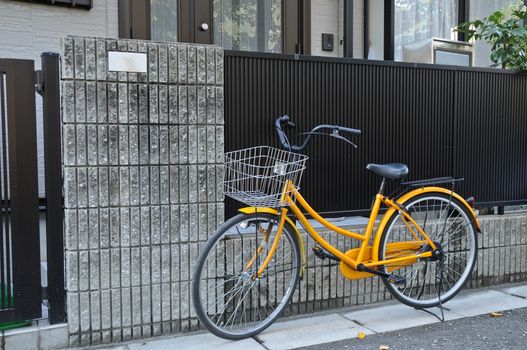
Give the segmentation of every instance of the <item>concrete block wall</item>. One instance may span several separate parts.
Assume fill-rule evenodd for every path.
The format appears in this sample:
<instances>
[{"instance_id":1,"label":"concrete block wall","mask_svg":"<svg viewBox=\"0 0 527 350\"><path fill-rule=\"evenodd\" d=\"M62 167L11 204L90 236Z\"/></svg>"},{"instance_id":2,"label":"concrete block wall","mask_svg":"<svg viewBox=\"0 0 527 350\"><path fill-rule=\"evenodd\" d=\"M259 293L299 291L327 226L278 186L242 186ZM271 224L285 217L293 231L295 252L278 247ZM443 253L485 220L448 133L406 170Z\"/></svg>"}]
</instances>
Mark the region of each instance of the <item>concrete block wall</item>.
<instances>
[{"instance_id":1,"label":"concrete block wall","mask_svg":"<svg viewBox=\"0 0 527 350\"><path fill-rule=\"evenodd\" d=\"M223 51L218 47L122 40L69 37L63 40L62 72L63 122L63 142L67 303L70 345L74 346L114 342L196 329L197 323L190 301L190 275L201 244L224 218L222 186L223 174ZM108 51L144 52L148 58L148 74L109 72L107 68Z\"/></svg>"},{"instance_id":2,"label":"concrete block wall","mask_svg":"<svg viewBox=\"0 0 527 350\"><path fill-rule=\"evenodd\" d=\"M489 286L504 283L523 281L527 281L527 215L523 213L504 215L503 216L497 215L484 216L480 219L482 227L482 233L478 236L479 242L478 258L469 287L475 288Z\"/></svg>"},{"instance_id":3,"label":"concrete block wall","mask_svg":"<svg viewBox=\"0 0 527 350\"><path fill-rule=\"evenodd\" d=\"M523 213L503 216L493 215L479 217L482 228L482 233L478 235L478 257L471 279L464 288L477 288L512 282L527 281L527 215ZM340 275L338 264L331 261L318 259L312 252L314 241L308 237L306 233L301 230L307 254L307 267L304 279L300 281L299 287L295 293L292 304L285 313L291 315L325 310L333 308L369 304L393 298L379 278L373 278L351 281ZM321 230L321 235L329 242L342 251L358 247L357 242L327 230ZM363 227L352 228L359 232Z\"/></svg>"}]
</instances>

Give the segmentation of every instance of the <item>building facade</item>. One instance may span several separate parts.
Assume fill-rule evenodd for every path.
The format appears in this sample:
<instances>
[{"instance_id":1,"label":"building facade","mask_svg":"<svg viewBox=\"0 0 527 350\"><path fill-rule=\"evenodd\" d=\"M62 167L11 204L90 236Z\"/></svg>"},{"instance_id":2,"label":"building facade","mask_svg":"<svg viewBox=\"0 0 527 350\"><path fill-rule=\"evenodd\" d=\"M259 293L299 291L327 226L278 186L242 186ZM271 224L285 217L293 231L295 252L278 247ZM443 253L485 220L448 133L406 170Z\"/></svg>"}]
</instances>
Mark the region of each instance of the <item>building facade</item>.
<instances>
[{"instance_id":1,"label":"building facade","mask_svg":"<svg viewBox=\"0 0 527 350\"><path fill-rule=\"evenodd\" d=\"M453 29L458 23L486 16L498 9L504 8L517 1L511 0L443 0L439 1L417 0L223 0L107 0L58 1L44 0L34 1L0 0L0 57L34 59L38 69L41 53L47 51L60 52L60 38L69 35L114 38L123 38L187 42L218 45L228 50L305 54L319 56L402 61L402 48L405 44L432 37L458 39ZM487 44L477 42L475 46L474 66L490 67L490 48ZM38 137L39 173L43 174L42 116L38 113L37 131ZM44 183L42 175L39 182L39 194L44 197ZM41 99L36 97L37 111L41 110Z\"/></svg>"},{"instance_id":2,"label":"building facade","mask_svg":"<svg viewBox=\"0 0 527 350\"><path fill-rule=\"evenodd\" d=\"M0 11L3 15L0 21L0 57L39 59L40 53L46 51L59 51L59 39L66 35L187 42L218 45L228 50L307 54L308 55L401 61L403 45L432 37L448 39L459 39L453 29L458 23L484 17L496 10L518 2L513 0L443 0L439 1L419 0L239 0L91 0L73 1L69 0L55 1L48 0L32 1L0 0ZM489 48L484 44L476 43L476 66L490 66Z\"/></svg>"}]
</instances>

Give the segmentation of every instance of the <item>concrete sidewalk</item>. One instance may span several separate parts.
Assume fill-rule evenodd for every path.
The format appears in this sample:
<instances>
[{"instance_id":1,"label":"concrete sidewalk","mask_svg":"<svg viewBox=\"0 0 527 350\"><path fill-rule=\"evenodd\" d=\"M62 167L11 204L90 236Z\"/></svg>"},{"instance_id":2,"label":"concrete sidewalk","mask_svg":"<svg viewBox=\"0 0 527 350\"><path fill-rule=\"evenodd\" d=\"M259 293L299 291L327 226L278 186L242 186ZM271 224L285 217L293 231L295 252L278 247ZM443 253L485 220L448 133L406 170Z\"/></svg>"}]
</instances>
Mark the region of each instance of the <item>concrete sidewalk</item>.
<instances>
[{"instance_id":1,"label":"concrete sidewalk","mask_svg":"<svg viewBox=\"0 0 527 350\"><path fill-rule=\"evenodd\" d=\"M416 310L399 303L389 302L366 307L337 310L322 314L296 316L292 318L284 318L256 337L235 342L218 338L208 333L203 332L177 337L146 340L113 347L105 349L124 350L166 350L179 349L192 350L211 349L220 350L225 349L234 350L238 349L275 350L293 349L303 347L349 339L351 345L355 342L359 332L363 332L367 335L408 328L440 322L437 318L425 312ZM465 291L446 304L445 316L446 320L453 320L485 314L495 311L502 311L527 307L527 283L512 285L491 288ZM435 308L429 311L439 313L439 309Z\"/></svg>"}]
</instances>

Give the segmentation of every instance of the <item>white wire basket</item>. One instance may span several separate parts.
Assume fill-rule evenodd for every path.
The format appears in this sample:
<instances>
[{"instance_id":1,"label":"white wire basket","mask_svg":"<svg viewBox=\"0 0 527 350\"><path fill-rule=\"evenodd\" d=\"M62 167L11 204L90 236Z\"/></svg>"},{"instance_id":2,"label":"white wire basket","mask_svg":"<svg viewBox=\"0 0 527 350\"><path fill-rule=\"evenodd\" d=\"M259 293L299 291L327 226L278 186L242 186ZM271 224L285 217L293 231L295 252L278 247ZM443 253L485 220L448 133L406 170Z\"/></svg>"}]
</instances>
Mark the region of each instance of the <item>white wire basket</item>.
<instances>
[{"instance_id":1,"label":"white wire basket","mask_svg":"<svg viewBox=\"0 0 527 350\"><path fill-rule=\"evenodd\" d=\"M307 156L286 151L267 146L259 146L225 153L225 168L224 189L225 195L250 206L259 207L271 207L276 208L290 204L282 201L286 181L290 180L295 187L299 188L303 171L306 167Z\"/></svg>"}]
</instances>

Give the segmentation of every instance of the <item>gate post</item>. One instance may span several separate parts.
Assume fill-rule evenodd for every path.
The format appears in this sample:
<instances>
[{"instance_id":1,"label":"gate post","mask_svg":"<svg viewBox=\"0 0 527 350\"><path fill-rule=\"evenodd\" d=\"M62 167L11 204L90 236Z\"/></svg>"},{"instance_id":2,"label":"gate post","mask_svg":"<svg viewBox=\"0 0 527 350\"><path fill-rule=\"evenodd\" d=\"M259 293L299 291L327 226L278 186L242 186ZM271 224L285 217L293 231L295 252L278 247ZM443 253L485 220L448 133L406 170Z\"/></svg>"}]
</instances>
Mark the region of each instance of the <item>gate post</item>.
<instances>
[{"instance_id":1,"label":"gate post","mask_svg":"<svg viewBox=\"0 0 527 350\"><path fill-rule=\"evenodd\" d=\"M65 305L64 271L63 210L61 156L60 109L59 68L59 57L57 53L46 52L41 54L42 68L43 124L44 140L45 179L47 252L48 266L47 272L49 304L49 320L50 324L66 322Z\"/></svg>"}]
</instances>

